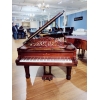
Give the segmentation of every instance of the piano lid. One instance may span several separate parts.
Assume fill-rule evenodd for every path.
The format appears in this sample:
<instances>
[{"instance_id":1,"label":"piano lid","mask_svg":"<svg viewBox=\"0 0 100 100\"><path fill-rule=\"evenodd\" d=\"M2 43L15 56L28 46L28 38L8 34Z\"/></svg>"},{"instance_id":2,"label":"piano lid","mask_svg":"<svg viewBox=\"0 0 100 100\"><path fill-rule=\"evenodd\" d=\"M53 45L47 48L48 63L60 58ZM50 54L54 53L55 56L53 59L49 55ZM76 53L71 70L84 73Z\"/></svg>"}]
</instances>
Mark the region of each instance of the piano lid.
<instances>
[{"instance_id":1,"label":"piano lid","mask_svg":"<svg viewBox=\"0 0 100 100\"><path fill-rule=\"evenodd\" d=\"M25 44L36 35L40 33L41 31L47 27L49 26L47 25L49 25L58 18L64 13L64 9L62 12L60 12L49 21L45 24L32 35L24 42L22 43Z\"/></svg>"}]
</instances>

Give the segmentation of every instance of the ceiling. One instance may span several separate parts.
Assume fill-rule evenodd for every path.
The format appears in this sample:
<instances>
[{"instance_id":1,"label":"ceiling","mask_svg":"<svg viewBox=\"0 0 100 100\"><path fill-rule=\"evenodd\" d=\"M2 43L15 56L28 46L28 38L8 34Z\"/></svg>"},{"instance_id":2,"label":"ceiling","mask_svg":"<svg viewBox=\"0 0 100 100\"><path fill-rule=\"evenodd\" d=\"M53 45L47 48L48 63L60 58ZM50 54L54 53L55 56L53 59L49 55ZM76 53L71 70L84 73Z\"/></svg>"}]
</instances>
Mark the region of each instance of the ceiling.
<instances>
[{"instance_id":1,"label":"ceiling","mask_svg":"<svg viewBox=\"0 0 100 100\"><path fill-rule=\"evenodd\" d=\"M47 20L49 15L49 18L51 18L57 14L59 12L63 10L67 11L66 12L66 14L68 14L82 10L87 9L87 0L44 0L45 5L46 4L49 4L49 8L46 8L44 11L38 7L38 4L43 3L43 0L12 0L12 21L18 20L25 21L31 20L29 21L38 20Z\"/></svg>"}]
</instances>

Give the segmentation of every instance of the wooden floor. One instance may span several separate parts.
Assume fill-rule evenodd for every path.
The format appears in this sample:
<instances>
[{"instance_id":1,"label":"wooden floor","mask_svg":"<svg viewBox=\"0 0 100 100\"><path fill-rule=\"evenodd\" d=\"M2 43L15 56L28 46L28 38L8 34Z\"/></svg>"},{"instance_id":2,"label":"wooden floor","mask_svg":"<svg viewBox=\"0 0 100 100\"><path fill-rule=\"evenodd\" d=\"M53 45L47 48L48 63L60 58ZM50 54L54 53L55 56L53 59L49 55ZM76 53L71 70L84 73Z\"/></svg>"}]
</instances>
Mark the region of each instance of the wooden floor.
<instances>
[{"instance_id":1,"label":"wooden floor","mask_svg":"<svg viewBox=\"0 0 100 100\"><path fill-rule=\"evenodd\" d=\"M43 71L42 67L30 66L30 72L31 76L30 79L26 79L25 76L24 67L22 66L16 66L15 61L15 60L17 57L17 47L21 46L24 40L26 39L22 39L20 40L12 40L12 74L12 100L87 100L87 65L85 60L81 61L79 59L78 64L78 66L77 67L73 67L72 70L71 77L72 75L71 80L66 80L66 71L65 67L52 67L52 72L54 76L53 80L49 81L48 80L44 81L41 78Z\"/></svg>"}]
</instances>

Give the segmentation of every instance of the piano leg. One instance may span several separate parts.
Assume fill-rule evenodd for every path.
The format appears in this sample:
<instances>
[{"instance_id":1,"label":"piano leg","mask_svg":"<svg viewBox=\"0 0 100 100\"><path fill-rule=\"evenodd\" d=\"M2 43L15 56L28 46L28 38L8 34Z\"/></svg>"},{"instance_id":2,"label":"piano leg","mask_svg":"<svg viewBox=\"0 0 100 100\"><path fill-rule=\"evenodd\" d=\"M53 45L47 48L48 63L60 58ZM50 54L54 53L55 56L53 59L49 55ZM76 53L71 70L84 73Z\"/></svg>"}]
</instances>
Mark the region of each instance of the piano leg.
<instances>
[{"instance_id":1,"label":"piano leg","mask_svg":"<svg viewBox=\"0 0 100 100\"><path fill-rule=\"evenodd\" d=\"M51 66L49 66L49 73L46 73L46 67L44 66L43 65L44 73L42 77L43 80L49 80L49 81L53 79L53 75L51 73Z\"/></svg>"},{"instance_id":2,"label":"piano leg","mask_svg":"<svg viewBox=\"0 0 100 100\"><path fill-rule=\"evenodd\" d=\"M49 66L49 72L50 76L49 79L52 80L53 79L53 75L51 73L51 66Z\"/></svg>"},{"instance_id":3,"label":"piano leg","mask_svg":"<svg viewBox=\"0 0 100 100\"><path fill-rule=\"evenodd\" d=\"M86 51L82 49L82 59L84 56L85 52Z\"/></svg>"},{"instance_id":4,"label":"piano leg","mask_svg":"<svg viewBox=\"0 0 100 100\"><path fill-rule=\"evenodd\" d=\"M78 57L80 54L80 48L77 50L79 50L78 53Z\"/></svg>"},{"instance_id":5,"label":"piano leg","mask_svg":"<svg viewBox=\"0 0 100 100\"><path fill-rule=\"evenodd\" d=\"M51 74L51 66L49 66L49 74Z\"/></svg>"},{"instance_id":6,"label":"piano leg","mask_svg":"<svg viewBox=\"0 0 100 100\"><path fill-rule=\"evenodd\" d=\"M46 72L46 68L47 67L43 66L44 74L45 76Z\"/></svg>"},{"instance_id":7,"label":"piano leg","mask_svg":"<svg viewBox=\"0 0 100 100\"><path fill-rule=\"evenodd\" d=\"M71 79L71 72L72 66L68 66L66 67L67 71L66 79L69 80Z\"/></svg>"},{"instance_id":8,"label":"piano leg","mask_svg":"<svg viewBox=\"0 0 100 100\"><path fill-rule=\"evenodd\" d=\"M26 77L26 78L30 78L29 66L24 66Z\"/></svg>"},{"instance_id":9,"label":"piano leg","mask_svg":"<svg viewBox=\"0 0 100 100\"><path fill-rule=\"evenodd\" d=\"M82 59L83 59L85 52L86 51L82 49L80 54L80 52L79 51L78 57Z\"/></svg>"}]
</instances>

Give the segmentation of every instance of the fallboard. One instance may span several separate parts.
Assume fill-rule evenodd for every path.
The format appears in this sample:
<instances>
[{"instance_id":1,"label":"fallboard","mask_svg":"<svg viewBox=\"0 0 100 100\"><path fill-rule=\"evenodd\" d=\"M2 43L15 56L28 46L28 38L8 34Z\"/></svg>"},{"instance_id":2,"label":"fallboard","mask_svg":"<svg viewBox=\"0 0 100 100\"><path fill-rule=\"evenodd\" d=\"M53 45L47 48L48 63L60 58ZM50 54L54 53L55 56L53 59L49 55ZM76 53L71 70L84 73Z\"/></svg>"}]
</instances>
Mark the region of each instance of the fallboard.
<instances>
[{"instance_id":1,"label":"fallboard","mask_svg":"<svg viewBox=\"0 0 100 100\"><path fill-rule=\"evenodd\" d=\"M51 52L50 53L44 52L34 52L30 53L32 52L28 52L26 53L21 53L20 57L22 58L25 57L36 57L40 58L38 57L43 58L45 57L50 58L62 58L66 57L68 58L72 58L76 55L75 54L74 52L63 53L62 51L62 53L58 52L59 53L55 52L57 53Z\"/></svg>"}]
</instances>

